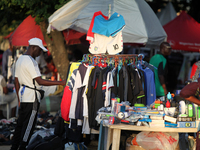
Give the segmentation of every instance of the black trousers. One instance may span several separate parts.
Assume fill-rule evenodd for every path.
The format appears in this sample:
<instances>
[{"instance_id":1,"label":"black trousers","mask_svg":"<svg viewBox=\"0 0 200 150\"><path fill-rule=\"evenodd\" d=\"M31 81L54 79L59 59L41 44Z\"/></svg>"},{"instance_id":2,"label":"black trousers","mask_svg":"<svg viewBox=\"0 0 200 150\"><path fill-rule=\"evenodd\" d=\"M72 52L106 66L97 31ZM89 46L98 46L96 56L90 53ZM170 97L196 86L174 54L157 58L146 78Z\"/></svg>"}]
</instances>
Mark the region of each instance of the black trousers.
<instances>
[{"instance_id":1,"label":"black trousers","mask_svg":"<svg viewBox=\"0 0 200 150\"><path fill-rule=\"evenodd\" d=\"M19 113L19 117L17 121L17 126L16 126L13 138L11 150L17 150L19 147L19 150L25 150L33 133L36 124L37 118L37 116L40 102L36 101L33 103L22 103L20 104Z\"/></svg>"}]
</instances>

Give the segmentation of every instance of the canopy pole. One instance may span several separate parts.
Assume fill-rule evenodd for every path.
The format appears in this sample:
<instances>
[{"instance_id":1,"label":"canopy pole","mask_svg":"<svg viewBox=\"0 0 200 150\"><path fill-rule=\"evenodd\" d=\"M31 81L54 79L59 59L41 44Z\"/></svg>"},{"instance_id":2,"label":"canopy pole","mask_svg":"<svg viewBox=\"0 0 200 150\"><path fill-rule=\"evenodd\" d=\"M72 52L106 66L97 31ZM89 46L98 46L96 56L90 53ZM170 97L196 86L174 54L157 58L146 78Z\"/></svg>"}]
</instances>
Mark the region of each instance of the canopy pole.
<instances>
[{"instance_id":1,"label":"canopy pole","mask_svg":"<svg viewBox=\"0 0 200 150\"><path fill-rule=\"evenodd\" d=\"M108 18L109 19L111 15L111 4L109 4L109 7Z\"/></svg>"}]
</instances>

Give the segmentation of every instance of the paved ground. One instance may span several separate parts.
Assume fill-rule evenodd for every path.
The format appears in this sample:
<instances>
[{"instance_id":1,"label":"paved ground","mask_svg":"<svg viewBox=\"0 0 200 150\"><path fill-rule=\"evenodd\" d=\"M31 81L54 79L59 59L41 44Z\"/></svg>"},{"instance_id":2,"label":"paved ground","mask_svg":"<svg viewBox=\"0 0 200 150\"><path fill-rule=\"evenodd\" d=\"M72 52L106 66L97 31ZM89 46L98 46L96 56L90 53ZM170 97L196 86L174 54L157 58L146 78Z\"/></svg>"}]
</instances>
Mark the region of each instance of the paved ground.
<instances>
[{"instance_id":1,"label":"paved ground","mask_svg":"<svg viewBox=\"0 0 200 150\"><path fill-rule=\"evenodd\" d=\"M10 147L12 146L0 146L0 150L10 150Z\"/></svg>"}]
</instances>

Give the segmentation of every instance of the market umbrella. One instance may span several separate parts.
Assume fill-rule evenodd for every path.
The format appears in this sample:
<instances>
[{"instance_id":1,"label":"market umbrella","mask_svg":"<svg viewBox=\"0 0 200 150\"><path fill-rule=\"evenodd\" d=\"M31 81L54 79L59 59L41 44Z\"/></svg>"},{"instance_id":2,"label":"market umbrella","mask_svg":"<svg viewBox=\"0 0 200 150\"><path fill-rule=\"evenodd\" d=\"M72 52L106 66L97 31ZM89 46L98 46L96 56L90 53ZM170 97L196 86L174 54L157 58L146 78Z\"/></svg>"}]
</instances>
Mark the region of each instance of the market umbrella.
<instances>
[{"instance_id":1,"label":"market umbrella","mask_svg":"<svg viewBox=\"0 0 200 150\"><path fill-rule=\"evenodd\" d=\"M157 13L157 16L159 20L160 21L162 26L163 26L174 19L174 18L178 17L177 16L176 12L171 2L169 2L166 6L165 8L161 9L161 11Z\"/></svg>"},{"instance_id":2,"label":"market umbrella","mask_svg":"<svg viewBox=\"0 0 200 150\"><path fill-rule=\"evenodd\" d=\"M181 50L193 52L200 52L200 24L196 21L189 15L184 11L183 10L179 16L178 16L173 20L164 26L164 28L168 36L167 40L170 44L172 47L172 49L179 50Z\"/></svg>"},{"instance_id":3,"label":"market umbrella","mask_svg":"<svg viewBox=\"0 0 200 150\"><path fill-rule=\"evenodd\" d=\"M30 16L32 15L30 15L25 19L24 19L22 23L18 26L12 35L10 36L12 40L12 45L17 46L27 46L29 45L28 40L32 38L36 38L34 37L40 38L43 42L44 46L45 45L47 44L45 43L43 35L39 25L36 24L35 20L36 19Z\"/></svg>"},{"instance_id":4,"label":"market umbrella","mask_svg":"<svg viewBox=\"0 0 200 150\"><path fill-rule=\"evenodd\" d=\"M94 13L100 11L105 15L109 16L109 14L113 14L115 12L121 14L124 18L126 25L123 31L123 39L124 43L134 43L145 44L149 47L155 47L159 46L162 41L166 38L166 34L153 10L150 7L144 0L87 0L72 0L55 12L49 17L49 26L46 32L50 33L51 29L54 28L60 31L70 28L83 33L87 33Z\"/></svg>"},{"instance_id":5,"label":"market umbrella","mask_svg":"<svg viewBox=\"0 0 200 150\"><path fill-rule=\"evenodd\" d=\"M84 43L89 45L89 43L90 42L86 41L86 34L84 33L82 33L72 29L67 29L63 31L64 39L65 37L66 44L71 45Z\"/></svg>"}]
</instances>

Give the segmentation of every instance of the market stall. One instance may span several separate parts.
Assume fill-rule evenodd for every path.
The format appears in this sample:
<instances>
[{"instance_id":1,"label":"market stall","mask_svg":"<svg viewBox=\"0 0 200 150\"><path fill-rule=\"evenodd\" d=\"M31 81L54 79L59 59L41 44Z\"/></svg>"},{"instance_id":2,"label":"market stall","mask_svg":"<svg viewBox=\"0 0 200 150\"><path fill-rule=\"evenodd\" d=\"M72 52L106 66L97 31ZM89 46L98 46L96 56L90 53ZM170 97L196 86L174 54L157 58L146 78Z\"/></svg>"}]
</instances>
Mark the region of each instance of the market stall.
<instances>
[{"instance_id":1,"label":"market stall","mask_svg":"<svg viewBox=\"0 0 200 150\"><path fill-rule=\"evenodd\" d=\"M70 64L68 72L67 85L65 88L61 104L61 112L62 118L66 121L67 131L67 138L81 142L81 134L91 134L95 130L100 130L99 139L102 137L107 137L108 141L106 145L107 150L112 140L113 144L112 149L119 149L119 143L121 130L129 130L162 132L167 135L166 131L171 132L186 132L186 127L188 132L197 132L197 127L196 118L197 113L189 114L187 109L180 113L179 106L180 99L177 99L179 93L173 94L169 93L167 97L156 98L154 76L154 71L155 67L144 61L142 55L138 54L119 54L122 52L124 43L141 43L157 47L165 39L152 36L148 36L149 39L145 41L140 35L133 34L129 27L138 23L142 20L130 23L131 18L136 15L129 16L116 6L119 3L127 10L131 6L137 3L140 9L142 1L125 1L116 3L116 5L110 5L104 1L109 7L108 11L101 9L97 12L95 6L100 6L99 2L91 0L86 2L80 1L72 1L54 13L49 19L49 24L48 33L53 28L61 31L67 28L71 28L75 30L87 32L86 38L90 45L88 50L91 54L85 54L81 62L74 62ZM141 24L136 27L142 27L141 34L145 30L149 32L156 31L160 26L149 25L151 29L148 30L147 26ZM145 23L149 21L145 16L145 12L136 12L143 18ZM102 135L104 131L102 125L108 128L107 136ZM99 149L105 149L101 147L103 144L99 141ZM145 3L143 9L149 9ZM178 140L177 135L175 139L177 146ZM185 106L191 107L190 104L185 103ZM70 11L77 7L76 11ZM194 110L198 110L197 106ZM150 22L155 19L154 17ZM138 19L136 16L134 19ZM183 120L187 118L189 120ZM157 19L154 23L158 21Z\"/></svg>"},{"instance_id":2,"label":"market stall","mask_svg":"<svg viewBox=\"0 0 200 150\"><path fill-rule=\"evenodd\" d=\"M150 70L147 66L148 64L143 61L141 56L136 54L128 55L121 55L85 54L81 63L72 63L70 69L72 73L64 93L67 97L63 96L61 107L61 113L63 118L71 124L73 119L82 120L82 123L78 125L82 128L82 133L86 134L90 134L92 129L98 129L100 124L99 137L99 149L101 149L104 144L104 149L109 149L111 142L113 149L119 149L119 145L121 130L136 131L152 131L165 134L171 133L196 133L198 130L199 107L187 102L179 97L178 90L176 94L170 93L166 97L154 98L148 97L149 95L153 96L155 94L149 89L153 88L153 84L151 83L151 88L148 88L147 83L150 83L150 79L145 83L145 75L140 72L144 67L148 70ZM128 75L128 84L124 84L126 77L117 73L119 67L123 68L127 65L129 70L132 68L140 70L135 75L135 80ZM144 77L143 84L136 84L136 80L143 81L138 78L138 74ZM105 72L109 70L109 66L111 72L113 71L115 75L113 79L113 74L108 75L105 79ZM80 71L84 68L87 70L82 81ZM128 93L125 92L126 85L131 89L135 88L140 89L137 93L136 90L128 90ZM107 139L107 143L101 144L102 139ZM117 81L118 75L119 75L119 85L117 85ZM82 96L77 94L81 91L83 91ZM106 133L103 128L108 128ZM143 68L138 67L143 64ZM144 90L141 85L145 85ZM120 68L119 72L124 71ZM179 141L177 137L175 141ZM134 84L131 84L133 80Z\"/></svg>"},{"instance_id":3,"label":"market stall","mask_svg":"<svg viewBox=\"0 0 200 150\"><path fill-rule=\"evenodd\" d=\"M120 124L118 125L109 125L108 128L108 135L107 139L108 139L106 144L106 148L104 149L108 150L111 144L112 144L112 150L120 149L119 148L120 142L121 130L136 131L143 131L160 132L165 132L170 133L168 132L183 133L196 133L198 131L197 128L186 128L188 129L182 128L171 128L163 127L155 128L151 128L144 126L138 126L128 125Z\"/></svg>"}]
</instances>

